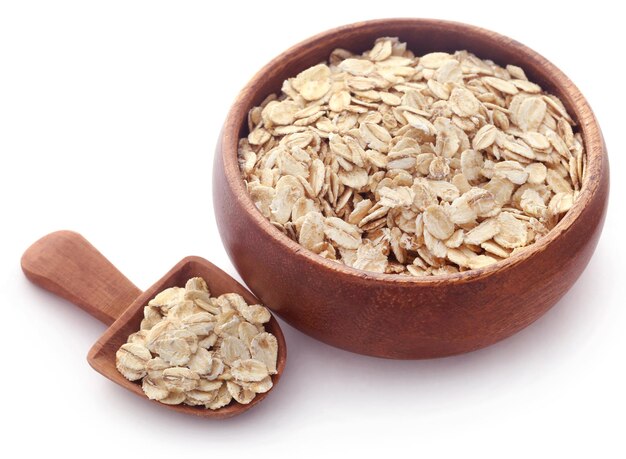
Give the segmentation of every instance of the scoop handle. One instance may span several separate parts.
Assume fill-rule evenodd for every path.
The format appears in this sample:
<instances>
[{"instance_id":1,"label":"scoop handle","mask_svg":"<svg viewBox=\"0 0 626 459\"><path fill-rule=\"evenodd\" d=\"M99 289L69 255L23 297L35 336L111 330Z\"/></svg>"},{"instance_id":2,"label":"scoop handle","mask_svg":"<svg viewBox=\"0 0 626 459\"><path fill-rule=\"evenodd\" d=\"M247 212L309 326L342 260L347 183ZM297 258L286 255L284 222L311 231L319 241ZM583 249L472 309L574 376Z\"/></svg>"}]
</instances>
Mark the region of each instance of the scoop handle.
<instances>
[{"instance_id":1,"label":"scoop handle","mask_svg":"<svg viewBox=\"0 0 626 459\"><path fill-rule=\"evenodd\" d=\"M21 265L23 272L31 282L73 303L108 325L114 322L122 313L142 292L80 234L70 231L57 231L43 237L30 246L22 256Z\"/></svg>"}]
</instances>

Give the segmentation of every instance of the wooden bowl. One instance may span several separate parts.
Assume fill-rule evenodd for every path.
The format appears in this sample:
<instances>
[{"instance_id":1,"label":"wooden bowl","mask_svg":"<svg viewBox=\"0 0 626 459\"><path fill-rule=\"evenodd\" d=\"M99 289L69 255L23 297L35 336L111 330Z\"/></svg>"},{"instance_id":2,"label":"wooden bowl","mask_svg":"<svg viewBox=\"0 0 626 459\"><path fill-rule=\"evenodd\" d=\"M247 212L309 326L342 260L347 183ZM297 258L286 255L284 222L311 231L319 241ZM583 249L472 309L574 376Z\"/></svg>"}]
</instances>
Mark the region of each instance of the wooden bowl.
<instances>
[{"instance_id":1,"label":"wooden bowl","mask_svg":"<svg viewBox=\"0 0 626 459\"><path fill-rule=\"evenodd\" d=\"M493 32L465 24L425 19L384 19L354 24L324 32L289 49L261 69L241 92L227 116L217 147L214 164L213 195L216 217L223 243L241 277L261 300L287 322L303 332L326 343L355 352L374 356L403 359L433 358L462 353L485 347L511 335L532 323L560 299L582 273L596 246L604 221L609 187L608 160L600 128L585 98L569 79L548 60L516 41ZM358 53L368 49L377 37L397 36L418 54L465 49L502 65L513 64L523 67L530 79L561 99L581 129L587 154L587 173L577 203L547 236L514 256L483 269L429 278L419 278L364 272L325 259L303 248L276 229L257 210L246 192L237 161L237 143L239 138L248 134L246 120L248 110L262 101L268 94L280 92L282 81L325 59L338 46Z\"/></svg>"}]
</instances>

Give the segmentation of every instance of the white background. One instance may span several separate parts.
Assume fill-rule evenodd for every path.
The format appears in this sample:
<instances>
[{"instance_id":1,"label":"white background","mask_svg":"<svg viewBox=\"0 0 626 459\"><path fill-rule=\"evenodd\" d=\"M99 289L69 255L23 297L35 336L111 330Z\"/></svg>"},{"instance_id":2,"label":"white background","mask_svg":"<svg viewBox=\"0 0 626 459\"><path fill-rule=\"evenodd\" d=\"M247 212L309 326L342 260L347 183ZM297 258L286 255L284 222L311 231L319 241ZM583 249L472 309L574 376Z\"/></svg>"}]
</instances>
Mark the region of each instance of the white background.
<instances>
[{"instance_id":1,"label":"white background","mask_svg":"<svg viewBox=\"0 0 626 459\"><path fill-rule=\"evenodd\" d=\"M100 457L283 457L356 455L444 457L623 457L626 401L626 342L624 296L624 190L625 33L621 14L607 2L491 2L350 2L309 0L280 3L125 1L0 2L0 198L2 205L0 252L2 317L0 382L3 449L19 457L31 452ZM290 354L284 378L267 400L244 415L222 422L185 417L141 400L92 371L85 359L87 351L106 327L87 314L26 282L19 268L19 258L28 245L48 232L65 228L81 232L141 288L148 287L181 258L191 254L202 255L236 276L222 247L211 209L211 173L213 150L221 124L234 97L256 70L290 45L328 28L359 20L398 16L433 17L468 22L511 36L548 57L576 83L591 103L604 131L612 168L611 202L604 232L594 257L576 285L545 317L514 337L485 350L457 357L430 361L388 361L355 355L318 343L284 324Z\"/></svg>"}]
</instances>

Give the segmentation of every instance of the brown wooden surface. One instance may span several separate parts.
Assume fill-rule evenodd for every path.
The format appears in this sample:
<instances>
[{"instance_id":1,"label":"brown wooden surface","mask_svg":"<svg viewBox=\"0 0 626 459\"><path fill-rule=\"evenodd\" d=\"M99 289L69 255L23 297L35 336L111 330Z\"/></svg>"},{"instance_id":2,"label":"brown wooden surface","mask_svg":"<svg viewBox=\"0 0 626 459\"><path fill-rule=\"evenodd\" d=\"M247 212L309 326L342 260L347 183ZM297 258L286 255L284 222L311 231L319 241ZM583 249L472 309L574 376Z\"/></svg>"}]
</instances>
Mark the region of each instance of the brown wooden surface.
<instances>
[{"instance_id":1,"label":"brown wooden surface","mask_svg":"<svg viewBox=\"0 0 626 459\"><path fill-rule=\"evenodd\" d=\"M158 292L173 286L183 287L189 278L199 276L205 279L213 296L232 292L241 294L249 304L257 304L261 301L219 268L201 257L188 257L182 260L143 294L80 234L68 231L59 231L43 237L26 250L22 258L22 270L32 282L77 305L107 324L112 324L87 354L90 365L104 376L147 400L139 383L126 380L115 368L115 352L126 341L128 336L139 329L144 307ZM243 405L234 402L218 411L184 405L171 406L154 401L149 402L183 413L210 418L227 418L244 412L264 399L274 388L268 392L257 396L249 405ZM272 376L275 388L285 367L287 351L283 334L276 319L272 317L265 329L277 337L279 349L277 367L278 374Z\"/></svg>"},{"instance_id":2,"label":"brown wooden surface","mask_svg":"<svg viewBox=\"0 0 626 459\"><path fill-rule=\"evenodd\" d=\"M71 231L58 231L45 236L29 247L21 258L21 265L25 274L32 282L77 305L106 324L111 325L121 314L142 292L109 262L101 253L79 234Z\"/></svg>"},{"instance_id":3,"label":"brown wooden surface","mask_svg":"<svg viewBox=\"0 0 626 459\"><path fill-rule=\"evenodd\" d=\"M320 34L287 50L258 72L239 95L225 121L214 160L213 197L216 217L221 236L231 260L250 289L269 307L296 328L326 343L355 352L380 357L410 359L440 357L471 351L494 343L526 327L553 306L573 284L585 268L596 246L604 222L609 188L608 160L600 129L589 105L574 84L549 61L516 41L493 32L467 25L436 20L387 19L349 25ZM270 93L279 91L283 80L326 59L333 49L340 47L357 52L368 48L379 36L397 36L417 53L466 49L500 64L515 64L523 67L529 78L560 97L580 126L588 156L586 177L578 200L562 221L541 241L504 261L484 269L430 278L418 278L362 272L322 258L304 249L274 228L257 210L245 191L238 167L236 155L239 136L247 134L246 119L248 110L259 103Z\"/></svg>"}]
</instances>

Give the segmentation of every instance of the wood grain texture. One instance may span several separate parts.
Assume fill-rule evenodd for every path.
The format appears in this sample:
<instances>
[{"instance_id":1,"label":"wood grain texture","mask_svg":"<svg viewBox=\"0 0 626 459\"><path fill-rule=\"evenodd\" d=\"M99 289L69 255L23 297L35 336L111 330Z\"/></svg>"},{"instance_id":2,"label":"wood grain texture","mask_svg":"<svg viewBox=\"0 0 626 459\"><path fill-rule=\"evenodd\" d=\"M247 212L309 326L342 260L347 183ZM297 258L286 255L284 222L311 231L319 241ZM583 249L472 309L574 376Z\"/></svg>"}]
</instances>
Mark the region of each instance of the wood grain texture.
<instances>
[{"instance_id":1,"label":"wood grain texture","mask_svg":"<svg viewBox=\"0 0 626 459\"><path fill-rule=\"evenodd\" d=\"M59 231L43 237L26 250L22 258L22 267L27 277L34 283L79 306L102 321L111 325L89 351L88 362L97 371L109 379L147 400L138 382L127 381L115 368L115 354L121 345L125 343L129 335L138 330L143 316L143 307L160 291L173 286L183 287L189 278L198 276L205 278L212 295L218 296L224 293L239 293L250 304L259 304L260 300L227 274L203 258L197 257L187 257L182 260L150 288L142 293L80 234L68 231ZM277 374L272 376L274 386L269 392L257 395L249 405L243 405L234 402L218 410L212 410L184 405L171 406L154 401L149 402L181 413L210 418L222 419L243 413L263 400L274 390L284 370L287 352L284 336L276 319L272 318L264 327L277 338L278 346Z\"/></svg>"},{"instance_id":2,"label":"wood grain texture","mask_svg":"<svg viewBox=\"0 0 626 459\"><path fill-rule=\"evenodd\" d=\"M240 93L225 121L214 159L213 196L216 219L227 252L244 281L265 304L296 328L326 343L358 353L388 358L413 359L449 356L485 347L513 334L536 320L560 299L582 273L595 249L605 218L609 187L608 158L600 129L589 105L574 84L549 61L516 41L493 32L464 24L435 20L409 19L386 19L353 24L320 34L287 50L260 70ZM268 94L279 91L283 80L323 60L338 46L357 52L365 50L380 36L397 36L418 54L465 49L502 65L513 64L522 66L531 80L560 97L580 126L587 153L587 174L578 200L561 222L542 240L504 261L483 269L430 278L418 278L363 272L325 259L306 250L274 228L257 210L246 192L238 167L236 155L238 138L247 134L246 118L248 110L262 101Z\"/></svg>"},{"instance_id":3,"label":"wood grain texture","mask_svg":"<svg viewBox=\"0 0 626 459\"><path fill-rule=\"evenodd\" d=\"M45 236L30 246L23 255L21 261L22 270L32 282L77 305L106 324L112 324L142 292L109 262L98 250L79 234L71 231L58 231Z\"/></svg>"}]
</instances>

